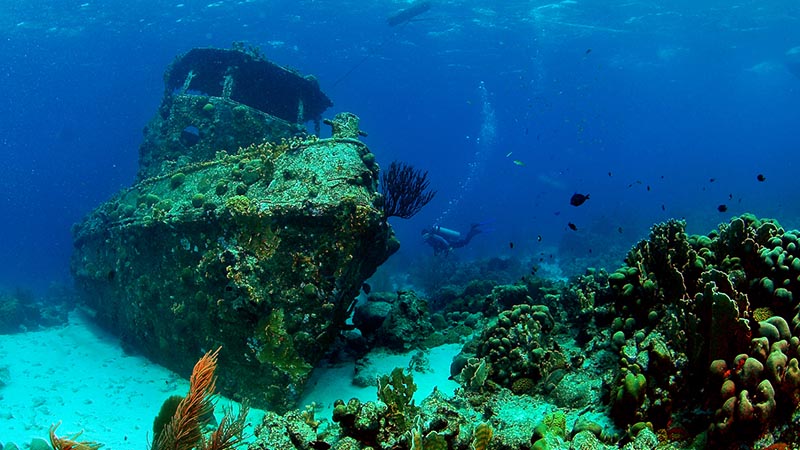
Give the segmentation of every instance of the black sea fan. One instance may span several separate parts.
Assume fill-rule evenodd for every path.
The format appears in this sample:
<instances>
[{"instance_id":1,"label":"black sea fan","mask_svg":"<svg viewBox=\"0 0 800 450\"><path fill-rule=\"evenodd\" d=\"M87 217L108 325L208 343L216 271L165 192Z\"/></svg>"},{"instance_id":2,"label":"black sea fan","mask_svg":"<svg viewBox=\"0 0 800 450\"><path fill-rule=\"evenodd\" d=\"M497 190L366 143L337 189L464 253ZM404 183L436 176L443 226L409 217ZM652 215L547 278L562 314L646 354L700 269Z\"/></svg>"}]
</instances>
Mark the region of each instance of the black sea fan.
<instances>
[{"instance_id":1,"label":"black sea fan","mask_svg":"<svg viewBox=\"0 0 800 450\"><path fill-rule=\"evenodd\" d=\"M407 219L415 215L435 196L436 191L428 191L429 182L427 171L423 172L405 163L393 161L388 170L381 173L380 186L384 199L383 208L384 214L387 218L393 216Z\"/></svg>"}]
</instances>

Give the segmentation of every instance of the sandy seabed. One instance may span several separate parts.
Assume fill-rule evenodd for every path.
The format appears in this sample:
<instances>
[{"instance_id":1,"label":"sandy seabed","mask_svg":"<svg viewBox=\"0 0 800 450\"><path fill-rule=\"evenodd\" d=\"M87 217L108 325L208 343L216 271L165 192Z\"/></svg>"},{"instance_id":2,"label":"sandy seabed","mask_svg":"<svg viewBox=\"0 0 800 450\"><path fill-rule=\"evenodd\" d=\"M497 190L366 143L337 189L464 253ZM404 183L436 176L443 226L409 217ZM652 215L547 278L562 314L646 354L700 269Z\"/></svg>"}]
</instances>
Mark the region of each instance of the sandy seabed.
<instances>
[{"instance_id":1,"label":"sandy seabed","mask_svg":"<svg viewBox=\"0 0 800 450\"><path fill-rule=\"evenodd\" d=\"M99 329L81 312L70 313L68 325L45 330L0 336L0 443L14 442L24 450L35 437L47 439L50 425L62 422L56 433L61 436L83 431L81 438L102 443L105 449L148 449L152 433L152 423L164 400L171 395L185 395L189 387L189 381L143 357L125 355L117 338ZM376 389L372 387L363 388L352 385L354 364L350 362L317 369L308 384L302 404L316 404L318 419L330 419L333 400L356 397L364 401L376 399ZM452 394L456 384L448 379L450 361L461 346L447 345L429 351L430 371L413 374L418 388L415 398L419 402L437 386L444 394ZM395 367L407 367L411 356L376 353L368 357L374 373L389 373ZM251 424L259 424L264 411L252 409L249 418ZM224 406L231 404L230 400L220 396L216 412L218 420ZM252 427L249 431L252 440Z\"/></svg>"}]
</instances>

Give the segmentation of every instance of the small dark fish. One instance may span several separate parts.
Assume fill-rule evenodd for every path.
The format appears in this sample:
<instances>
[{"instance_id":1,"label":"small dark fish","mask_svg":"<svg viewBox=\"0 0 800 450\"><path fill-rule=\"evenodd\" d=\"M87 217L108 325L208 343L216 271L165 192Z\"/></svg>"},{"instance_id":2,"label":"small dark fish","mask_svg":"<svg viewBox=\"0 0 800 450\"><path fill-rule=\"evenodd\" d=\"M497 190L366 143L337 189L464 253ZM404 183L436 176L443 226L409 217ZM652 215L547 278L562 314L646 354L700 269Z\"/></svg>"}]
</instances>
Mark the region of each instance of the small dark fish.
<instances>
[{"instance_id":1,"label":"small dark fish","mask_svg":"<svg viewBox=\"0 0 800 450\"><path fill-rule=\"evenodd\" d=\"M727 205L723 204L720 204L717 208L718 211L722 213L726 212L728 209Z\"/></svg>"},{"instance_id":2,"label":"small dark fish","mask_svg":"<svg viewBox=\"0 0 800 450\"><path fill-rule=\"evenodd\" d=\"M371 291L371 286L367 283L363 283L362 285L362 289L365 294L369 295Z\"/></svg>"},{"instance_id":3,"label":"small dark fish","mask_svg":"<svg viewBox=\"0 0 800 450\"><path fill-rule=\"evenodd\" d=\"M543 238L542 237L541 235L537 235L537 242L541 242Z\"/></svg>"},{"instance_id":4,"label":"small dark fish","mask_svg":"<svg viewBox=\"0 0 800 450\"><path fill-rule=\"evenodd\" d=\"M623 229L620 225L620 228L619 226L617 232L621 234L623 233Z\"/></svg>"},{"instance_id":5,"label":"small dark fish","mask_svg":"<svg viewBox=\"0 0 800 450\"><path fill-rule=\"evenodd\" d=\"M715 178L710 178L709 181L711 183L715 182L716 181Z\"/></svg>"},{"instance_id":6,"label":"small dark fish","mask_svg":"<svg viewBox=\"0 0 800 450\"><path fill-rule=\"evenodd\" d=\"M577 207L581 205L587 200L589 199L589 194L583 195L584 194L575 193L571 198L569 203L573 206Z\"/></svg>"},{"instance_id":7,"label":"small dark fish","mask_svg":"<svg viewBox=\"0 0 800 450\"><path fill-rule=\"evenodd\" d=\"M649 185L648 186L647 184L646 189L648 192L651 190L651 186Z\"/></svg>"},{"instance_id":8,"label":"small dark fish","mask_svg":"<svg viewBox=\"0 0 800 450\"><path fill-rule=\"evenodd\" d=\"M590 49L589 47L585 52L586 55L590 54L592 51L591 47Z\"/></svg>"},{"instance_id":9,"label":"small dark fish","mask_svg":"<svg viewBox=\"0 0 800 450\"><path fill-rule=\"evenodd\" d=\"M757 180L760 182L764 182L766 179L766 177L762 174L758 174L757 176Z\"/></svg>"},{"instance_id":10,"label":"small dark fish","mask_svg":"<svg viewBox=\"0 0 800 450\"><path fill-rule=\"evenodd\" d=\"M589 255L590 254L592 253L592 249L590 247L588 250Z\"/></svg>"},{"instance_id":11,"label":"small dark fish","mask_svg":"<svg viewBox=\"0 0 800 450\"><path fill-rule=\"evenodd\" d=\"M729 200L732 200L733 199L733 195L731 192L729 195Z\"/></svg>"},{"instance_id":12,"label":"small dark fish","mask_svg":"<svg viewBox=\"0 0 800 450\"><path fill-rule=\"evenodd\" d=\"M509 242L509 248L512 249L514 248L514 244L513 242Z\"/></svg>"},{"instance_id":13,"label":"small dark fish","mask_svg":"<svg viewBox=\"0 0 800 450\"><path fill-rule=\"evenodd\" d=\"M662 211L665 211L665 206L663 203L661 206Z\"/></svg>"},{"instance_id":14,"label":"small dark fish","mask_svg":"<svg viewBox=\"0 0 800 450\"><path fill-rule=\"evenodd\" d=\"M628 187L629 188L630 188L635 184L641 185L642 183L642 181L641 180L637 180L634 182L629 184Z\"/></svg>"},{"instance_id":15,"label":"small dark fish","mask_svg":"<svg viewBox=\"0 0 800 450\"><path fill-rule=\"evenodd\" d=\"M610 170L608 173L609 178L610 177L612 176L612 172Z\"/></svg>"},{"instance_id":16,"label":"small dark fish","mask_svg":"<svg viewBox=\"0 0 800 450\"><path fill-rule=\"evenodd\" d=\"M574 231L577 231L577 227L574 223L570 222L569 221L568 226L569 228Z\"/></svg>"}]
</instances>

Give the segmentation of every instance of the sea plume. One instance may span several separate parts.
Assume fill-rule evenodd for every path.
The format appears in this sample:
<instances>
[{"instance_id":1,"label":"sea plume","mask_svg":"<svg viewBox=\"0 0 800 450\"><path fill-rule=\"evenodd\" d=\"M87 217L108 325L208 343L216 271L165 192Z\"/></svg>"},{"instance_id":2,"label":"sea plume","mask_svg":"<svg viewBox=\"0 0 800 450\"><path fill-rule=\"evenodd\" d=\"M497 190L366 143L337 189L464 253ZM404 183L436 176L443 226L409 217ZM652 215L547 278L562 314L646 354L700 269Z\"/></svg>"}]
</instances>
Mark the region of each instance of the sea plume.
<instances>
[{"instance_id":1,"label":"sea plume","mask_svg":"<svg viewBox=\"0 0 800 450\"><path fill-rule=\"evenodd\" d=\"M415 215L435 196L436 192L428 189L429 183L427 171L423 172L406 163L393 161L387 171L381 173L380 186L384 201L382 209L386 218L394 216L407 219Z\"/></svg>"},{"instance_id":2,"label":"sea plume","mask_svg":"<svg viewBox=\"0 0 800 450\"><path fill-rule=\"evenodd\" d=\"M102 444L91 441L76 441L82 432L79 432L69 437L63 437L59 438L55 433L56 429L61 425L61 420L56 424L51 425L49 431L51 447L52 446L54 450L96 450L102 447Z\"/></svg>"},{"instance_id":3,"label":"sea plume","mask_svg":"<svg viewBox=\"0 0 800 450\"><path fill-rule=\"evenodd\" d=\"M241 404L238 415L234 418L232 411L228 409L225 410L224 416L220 422L218 427L208 438L204 440L200 450L224 450L236 448L244 440L244 429L247 424L246 420L249 411L249 407L246 401Z\"/></svg>"},{"instance_id":4,"label":"sea plume","mask_svg":"<svg viewBox=\"0 0 800 450\"><path fill-rule=\"evenodd\" d=\"M234 417L231 410L226 410L223 418L220 422L218 428L207 439L203 434L203 428L207 423L207 419L213 412L215 400L214 396L216 379L215 373L220 347L205 354L195 365L190 380L190 389L188 394L178 403L172 416L161 430L156 430L155 442L151 450L190 450L194 449L209 450L225 450L234 448L241 443L249 409L247 405L243 404L239 412L238 416Z\"/></svg>"},{"instance_id":5,"label":"sea plume","mask_svg":"<svg viewBox=\"0 0 800 450\"><path fill-rule=\"evenodd\" d=\"M192 450L203 438L201 417L207 417L213 410L214 404L213 400L216 378L214 374L217 364L217 358L221 347L214 351L206 353L195 365L190 380L190 391L178 404L175 412L170 420L156 438L153 450Z\"/></svg>"},{"instance_id":6,"label":"sea plume","mask_svg":"<svg viewBox=\"0 0 800 450\"><path fill-rule=\"evenodd\" d=\"M190 380L190 391L185 397L173 396L166 400L154 422L154 441L150 450L231 450L243 443L249 408L247 402L242 403L238 415L234 415L231 408L226 408L217 429L206 436L204 429L213 415L216 379L215 372L221 347L207 353L195 364ZM103 445L92 441L76 441L82 432L66 437L58 437L55 432L62 422L50 426L50 442L53 450L99 450Z\"/></svg>"}]
</instances>

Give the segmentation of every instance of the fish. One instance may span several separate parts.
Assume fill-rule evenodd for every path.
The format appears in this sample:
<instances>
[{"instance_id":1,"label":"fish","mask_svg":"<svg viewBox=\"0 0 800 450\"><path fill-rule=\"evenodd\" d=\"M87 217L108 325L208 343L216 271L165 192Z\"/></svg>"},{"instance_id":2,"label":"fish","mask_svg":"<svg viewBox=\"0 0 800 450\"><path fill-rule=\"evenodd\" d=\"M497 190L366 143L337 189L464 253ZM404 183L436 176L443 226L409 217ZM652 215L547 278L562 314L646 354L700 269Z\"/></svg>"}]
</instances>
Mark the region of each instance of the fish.
<instances>
[{"instance_id":1,"label":"fish","mask_svg":"<svg viewBox=\"0 0 800 450\"><path fill-rule=\"evenodd\" d=\"M570 222L567 225L571 230L576 231L577 231L577 227L574 223Z\"/></svg>"},{"instance_id":2,"label":"fish","mask_svg":"<svg viewBox=\"0 0 800 450\"><path fill-rule=\"evenodd\" d=\"M514 248L514 244L513 241L511 242L509 242L509 248L512 249Z\"/></svg>"},{"instance_id":3,"label":"fish","mask_svg":"<svg viewBox=\"0 0 800 450\"><path fill-rule=\"evenodd\" d=\"M542 237L541 235L537 235L537 242L541 242L543 238Z\"/></svg>"},{"instance_id":4,"label":"fish","mask_svg":"<svg viewBox=\"0 0 800 450\"><path fill-rule=\"evenodd\" d=\"M367 295L369 295L371 291L371 287L368 283L364 282L366 283L362 283L362 288L363 292Z\"/></svg>"},{"instance_id":5,"label":"fish","mask_svg":"<svg viewBox=\"0 0 800 450\"><path fill-rule=\"evenodd\" d=\"M511 151L507 153L506 156L507 157L511 156L513 152L514 151Z\"/></svg>"},{"instance_id":6,"label":"fish","mask_svg":"<svg viewBox=\"0 0 800 450\"><path fill-rule=\"evenodd\" d=\"M720 204L717 208L718 211L722 213L726 212L728 209L727 205L723 204Z\"/></svg>"},{"instance_id":7,"label":"fish","mask_svg":"<svg viewBox=\"0 0 800 450\"><path fill-rule=\"evenodd\" d=\"M387 24L392 27L408 23L416 17L426 12L431 9L432 5L431 1L420 1L405 9L401 10L387 18Z\"/></svg>"},{"instance_id":8,"label":"fish","mask_svg":"<svg viewBox=\"0 0 800 450\"><path fill-rule=\"evenodd\" d=\"M619 226L617 232L618 230L618 233L622 234L623 232L623 227Z\"/></svg>"},{"instance_id":9,"label":"fish","mask_svg":"<svg viewBox=\"0 0 800 450\"><path fill-rule=\"evenodd\" d=\"M759 182L763 182L767 179L766 178L763 174L759 173L756 178Z\"/></svg>"},{"instance_id":10,"label":"fish","mask_svg":"<svg viewBox=\"0 0 800 450\"><path fill-rule=\"evenodd\" d=\"M525 163L519 160L514 160L513 163L518 166L524 166L525 164Z\"/></svg>"},{"instance_id":11,"label":"fish","mask_svg":"<svg viewBox=\"0 0 800 450\"><path fill-rule=\"evenodd\" d=\"M583 195L584 194L574 193L570 200L570 204L573 206L577 207L581 205L587 200L590 199L589 194Z\"/></svg>"}]
</instances>

